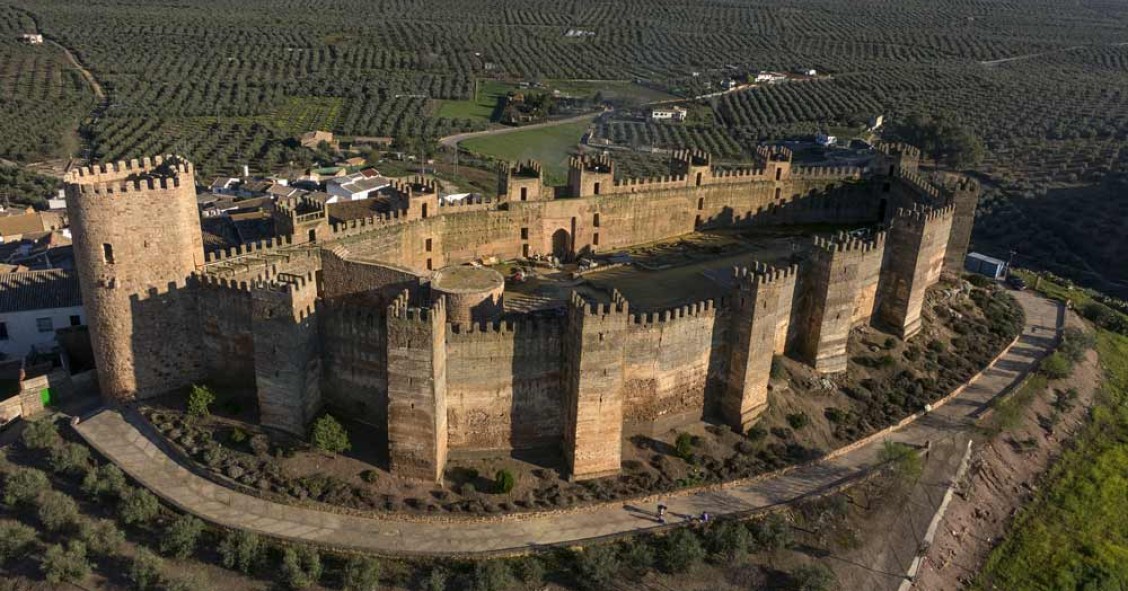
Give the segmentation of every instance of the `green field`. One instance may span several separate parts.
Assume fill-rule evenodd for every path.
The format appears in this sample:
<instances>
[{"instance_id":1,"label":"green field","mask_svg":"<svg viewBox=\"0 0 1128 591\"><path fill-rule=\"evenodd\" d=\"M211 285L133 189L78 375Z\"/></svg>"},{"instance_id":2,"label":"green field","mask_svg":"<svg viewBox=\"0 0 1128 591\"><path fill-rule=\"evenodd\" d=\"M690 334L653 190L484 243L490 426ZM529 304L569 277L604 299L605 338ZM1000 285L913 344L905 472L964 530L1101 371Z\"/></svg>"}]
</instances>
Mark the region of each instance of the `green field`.
<instances>
[{"instance_id":1,"label":"green field","mask_svg":"<svg viewBox=\"0 0 1128 591\"><path fill-rule=\"evenodd\" d=\"M624 80L605 80L597 81L560 79L547 81L546 86L551 89L558 90L561 94L574 97L590 97L600 92L605 100L632 103L647 103L663 101L675 100L679 97Z\"/></svg>"},{"instance_id":2,"label":"green field","mask_svg":"<svg viewBox=\"0 0 1128 591\"><path fill-rule=\"evenodd\" d=\"M1091 419L1076 438L1074 447L1062 455L1049 474L1047 483L1017 519L1008 538L993 551L976 583L975 589L1070 590L1112 590L1128 588L1128 513L1125 509L1128 489L1128 337L1101 329L1098 335L1097 346L1105 379L1091 413ZM1061 287L1043 282L1044 291L1052 296L1066 294ZM1067 295L1079 295L1077 289Z\"/></svg>"},{"instance_id":3,"label":"green field","mask_svg":"<svg viewBox=\"0 0 1128 591\"><path fill-rule=\"evenodd\" d=\"M493 115L500 100L510 91L516 88L516 85L496 80L478 80L477 85L477 97L473 100L442 100L436 114L440 117L455 119L467 119L487 122L493 120Z\"/></svg>"},{"instance_id":4,"label":"green field","mask_svg":"<svg viewBox=\"0 0 1128 591\"><path fill-rule=\"evenodd\" d=\"M537 160L543 164L547 182L551 184L562 184L566 180L569 155L574 152L578 143L589 126L589 122L578 122L472 139L461 143L460 147L477 154L507 161L530 159Z\"/></svg>"}]
</instances>

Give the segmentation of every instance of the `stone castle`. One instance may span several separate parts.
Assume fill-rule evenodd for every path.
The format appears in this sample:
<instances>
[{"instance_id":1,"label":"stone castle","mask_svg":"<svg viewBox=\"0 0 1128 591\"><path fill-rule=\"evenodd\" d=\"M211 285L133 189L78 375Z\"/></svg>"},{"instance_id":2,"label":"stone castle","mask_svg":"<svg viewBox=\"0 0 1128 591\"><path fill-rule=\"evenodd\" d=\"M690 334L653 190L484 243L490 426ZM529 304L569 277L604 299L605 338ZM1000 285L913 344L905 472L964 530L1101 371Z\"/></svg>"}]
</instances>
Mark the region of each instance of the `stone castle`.
<instances>
[{"instance_id":1,"label":"stone castle","mask_svg":"<svg viewBox=\"0 0 1128 591\"><path fill-rule=\"evenodd\" d=\"M743 431L766 409L772 355L786 354L828 374L846 369L848 333L858 323L871 323L906 339L919 331L925 290L946 272L959 273L968 245L980 188L969 179L936 187L919 174L916 148L886 143L867 168L796 167L787 149L762 147L754 167L723 171L701 152L678 152L668 177L620 180L607 156L573 158L566 187L546 187L540 167L529 161L502 170L497 196L446 205L433 184L421 179L393 184L388 214L332 225L323 206L301 200L279 203L274 215L278 238L204 256L192 164L172 156L77 169L66 177L67 202L103 397L117 403L160 395L204 380L256 390L261 424L300 437L324 406L372 427L368 435L387 448L391 472L410 478L440 480L449 454L499 454L550 447L562 450L568 475L579 480L618 472L623 438L630 433L669 428L711 417ZM806 251L781 267L749 261L715 297L661 310L635 308L617 291L597 297L573 295L548 312L513 313L504 307L504 280L494 270L459 265L488 256L506 260L547 253L566 260L708 229L827 223L874 226L874 232L810 239Z\"/></svg>"}]
</instances>

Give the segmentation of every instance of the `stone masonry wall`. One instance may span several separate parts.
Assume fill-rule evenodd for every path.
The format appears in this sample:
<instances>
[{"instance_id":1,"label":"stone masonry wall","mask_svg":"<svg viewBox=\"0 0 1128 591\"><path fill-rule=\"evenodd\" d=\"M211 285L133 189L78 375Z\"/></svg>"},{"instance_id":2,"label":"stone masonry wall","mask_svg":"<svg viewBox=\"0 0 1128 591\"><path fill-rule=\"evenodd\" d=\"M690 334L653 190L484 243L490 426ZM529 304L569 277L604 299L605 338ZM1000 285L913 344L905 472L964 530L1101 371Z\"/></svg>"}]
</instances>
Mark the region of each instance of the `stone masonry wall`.
<instances>
[{"instance_id":1,"label":"stone masonry wall","mask_svg":"<svg viewBox=\"0 0 1128 591\"><path fill-rule=\"evenodd\" d=\"M447 335L447 362L448 366L447 407L450 450L469 451L528 449L559 445L563 435L562 348L563 324L557 319L538 319L509 324L466 325L451 329Z\"/></svg>"}]
</instances>

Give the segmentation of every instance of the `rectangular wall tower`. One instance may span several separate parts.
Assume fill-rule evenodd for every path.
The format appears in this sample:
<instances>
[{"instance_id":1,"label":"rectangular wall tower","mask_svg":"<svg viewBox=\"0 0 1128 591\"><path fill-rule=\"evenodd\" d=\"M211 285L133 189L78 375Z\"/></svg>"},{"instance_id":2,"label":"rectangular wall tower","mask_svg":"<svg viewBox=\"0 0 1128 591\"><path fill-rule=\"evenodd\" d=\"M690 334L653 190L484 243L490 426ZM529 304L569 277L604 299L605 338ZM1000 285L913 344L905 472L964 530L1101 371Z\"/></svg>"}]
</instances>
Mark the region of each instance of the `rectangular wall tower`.
<instances>
[{"instance_id":1,"label":"rectangular wall tower","mask_svg":"<svg viewBox=\"0 0 1128 591\"><path fill-rule=\"evenodd\" d=\"M262 424L303 438L308 424L320 407L321 359L316 311L317 293L314 275L293 275L282 273L272 283L261 282L252 287L252 306L255 378Z\"/></svg>"},{"instance_id":2,"label":"rectangular wall tower","mask_svg":"<svg viewBox=\"0 0 1128 591\"><path fill-rule=\"evenodd\" d=\"M879 296L878 320L881 325L903 338L908 338L919 332L926 289L939 280L945 259L945 251L951 230L954 209L951 205L939 208L900 209L895 215L888 233L888 250L882 274Z\"/></svg>"},{"instance_id":3,"label":"rectangular wall tower","mask_svg":"<svg viewBox=\"0 0 1128 591\"><path fill-rule=\"evenodd\" d=\"M440 299L428 309L409 307L409 294L405 291L389 306L387 315L388 361L388 426L390 466L392 473L406 477L441 481L447 457L448 445L446 386L446 315L444 302Z\"/></svg>"},{"instance_id":4,"label":"rectangular wall tower","mask_svg":"<svg viewBox=\"0 0 1128 591\"><path fill-rule=\"evenodd\" d=\"M566 413L564 450L571 478L575 480L595 478L617 473L621 466L623 407L624 353L626 334L630 322L629 305L616 290L612 303L590 305L574 292L569 307L568 323L564 340Z\"/></svg>"},{"instance_id":5,"label":"rectangular wall tower","mask_svg":"<svg viewBox=\"0 0 1128 591\"><path fill-rule=\"evenodd\" d=\"M776 269L757 263L752 269L744 268L737 269L732 304L732 327L730 331L728 379L720 404L722 417L733 429L744 433L767 407L767 390L773 356L781 324L786 324L790 315L795 294L797 269L796 265L785 269Z\"/></svg>"}]
</instances>

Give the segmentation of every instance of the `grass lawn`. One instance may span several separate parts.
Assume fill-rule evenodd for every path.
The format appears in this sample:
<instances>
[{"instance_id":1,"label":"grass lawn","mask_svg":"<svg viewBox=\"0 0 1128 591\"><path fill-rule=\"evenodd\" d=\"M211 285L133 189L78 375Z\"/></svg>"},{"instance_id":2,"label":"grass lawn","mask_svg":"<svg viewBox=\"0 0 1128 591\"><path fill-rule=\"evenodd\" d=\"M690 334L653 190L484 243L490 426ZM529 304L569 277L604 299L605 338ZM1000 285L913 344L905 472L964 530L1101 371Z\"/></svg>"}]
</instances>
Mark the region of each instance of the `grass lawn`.
<instances>
[{"instance_id":1,"label":"grass lawn","mask_svg":"<svg viewBox=\"0 0 1128 591\"><path fill-rule=\"evenodd\" d=\"M578 143L589 126L589 122L578 122L476 138L460 143L461 147L471 152L505 161L513 161L531 159L541 162L544 167L547 183L555 185L562 184L566 180L569 156L574 152Z\"/></svg>"},{"instance_id":2,"label":"grass lawn","mask_svg":"<svg viewBox=\"0 0 1128 591\"><path fill-rule=\"evenodd\" d=\"M437 113L439 117L458 119L467 119L487 122L491 121L500 99L517 86L497 80L478 80L477 95L474 100L441 100Z\"/></svg>"},{"instance_id":3,"label":"grass lawn","mask_svg":"<svg viewBox=\"0 0 1128 591\"><path fill-rule=\"evenodd\" d=\"M1063 589L1128 589L1128 513L1125 509L1128 489L1128 337L1100 329L1097 344L1105 379L1092 410L1090 422L1077 436L1074 446L1059 459L1048 476L1047 483L1018 517L1008 538L992 552L975 585L976 589L1054 590ZM1062 288L1043 280L1042 289L1051 293Z\"/></svg>"},{"instance_id":4,"label":"grass lawn","mask_svg":"<svg viewBox=\"0 0 1128 591\"><path fill-rule=\"evenodd\" d=\"M606 100L617 100L639 104L659 101L674 100L679 97L623 80L590 81L570 80L550 80L545 84L552 89L559 90L562 94L579 97L592 96L600 91Z\"/></svg>"}]
</instances>

